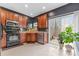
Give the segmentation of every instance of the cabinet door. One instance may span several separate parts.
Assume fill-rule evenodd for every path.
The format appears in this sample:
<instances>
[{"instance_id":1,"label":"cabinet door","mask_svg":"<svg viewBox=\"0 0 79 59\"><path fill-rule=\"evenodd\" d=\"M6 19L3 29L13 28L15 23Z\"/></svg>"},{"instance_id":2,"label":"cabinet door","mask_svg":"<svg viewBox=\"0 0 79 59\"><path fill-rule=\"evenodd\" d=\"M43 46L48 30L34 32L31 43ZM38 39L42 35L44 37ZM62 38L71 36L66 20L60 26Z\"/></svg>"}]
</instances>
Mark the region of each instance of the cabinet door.
<instances>
[{"instance_id":1,"label":"cabinet door","mask_svg":"<svg viewBox=\"0 0 79 59\"><path fill-rule=\"evenodd\" d=\"M14 13L13 14L13 20L18 21L19 17L18 14Z\"/></svg>"},{"instance_id":2,"label":"cabinet door","mask_svg":"<svg viewBox=\"0 0 79 59\"><path fill-rule=\"evenodd\" d=\"M28 44L31 40L31 34L30 33L26 33L26 41Z\"/></svg>"},{"instance_id":3,"label":"cabinet door","mask_svg":"<svg viewBox=\"0 0 79 59\"><path fill-rule=\"evenodd\" d=\"M42 20L40 15L38 18L38 28L42 28Z\"/></svg>"},{"instance_id":4,"label":"cabinet door","mask_svg":"<svg viewBox=\"0 0 79 59\"><path fill-rule=\"evenodd\" d=\"M22 19L23 17L22 26L26 28L28 22L28 18L24 16L23 15Z\"/></svg>"},{"instance_id":5,"label":"cabinet door","mask_svg":"<svg viewBox=\"0 0 79 59\"><path fill-rule=\"evenodd\" d=\"M6 48L6 33L3 32L3 35L1 43L2 48Z\"/></svg>"},{"instance_id":6,"label":"cabinet door","mask_svg":"<svg viewBox=\"0 0 79 59\"><path fill-rule=\"evenodd\" d=\"M38 17L38 28L47 28L48 27L47 24L48 26L47 14L45 14Z\"/></svg>"},{"instance_id":7,"label":"cabinet door","mask_svg":"<svg viewBox=\"0 0 79 59\"><path fill-rule=\"evenodd\" d=\"M20 33L20 42L21 44L26 42L26 34L24 33Z\"/></svg>"},{"instance_id":8,"label":"cabinet door","mask_svg":"<svg viewBox=\"0 0 79 59\"><path fill-rule=\"evenodd\" d=\"M13 20L13 13L9 11L7 11L7 19L12 20Z\"/></svg>"},{"instance_id":9,"label":"cabinet door","mask_svg":"<svg viewBox=\"0 0 79 59\"><path fill-rule=\"evenodd\" d=\"M27 25L27 17L23 16L20 15L19 18L19 23L21 27L26 27Z\"/></svg>"},{"instance_id":10,"label":"cabinet door","mask_svg":"<svg viewBox=\"0 0 79 59\"><path fill-rule=\"evenodd\" d=\"M1 17L2 24L5 26L7 17L7 11L3 9L0 9Z\"/></svg>"},{"instance_id":11,"label":"cabinet door","mask_svg":"<svg viewBox=\"0 0 79 59\"><path fill-rule=\"evenodd\" d=\"M47 14L46 14L42 16L42 20L43 24L42 22L43 28L47 28L48 27L47 24L48 26Z\"/></svg>"},{"instance_id":12,"label":"cabinet door","mask_svg":"<svg viewBox=\"0 0 79 59\"><path fill-rule=\"evenodd\" d=\"M31 33L31 37L30 35L31 39L31 42L36 42L36 33Z\"/></svg>"}]
</instances>

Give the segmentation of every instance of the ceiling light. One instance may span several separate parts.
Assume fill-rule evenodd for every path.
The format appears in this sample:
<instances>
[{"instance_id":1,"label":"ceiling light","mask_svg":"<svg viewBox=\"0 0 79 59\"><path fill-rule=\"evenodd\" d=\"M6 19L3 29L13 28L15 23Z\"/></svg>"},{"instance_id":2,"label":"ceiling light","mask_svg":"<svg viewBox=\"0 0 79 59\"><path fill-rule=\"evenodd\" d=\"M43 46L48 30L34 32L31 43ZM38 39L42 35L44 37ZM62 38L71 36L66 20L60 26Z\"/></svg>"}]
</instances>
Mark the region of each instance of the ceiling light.
<instances>
[{"instance_id":1,"label":"ceiling light","mask_svg":"<svg viewBox=\"0 0 79 59\"><path fill-rule=\"evenodd\" d=\"M44 7L43 5L42 9L46 9L45 5Z\"/></svg>"},{"instance_id":2,"label":"ceiling light","mask_svg":"<svg viewBox=\"0 0 79 59\"><path fill-rule=\"evenodd\" d=\"M32 15L34 14L29 14Z\"/></svg>"},{"instance_id":3,"label":"ceiling light","mask_svg":"<svg viewBox=\"0 0 79 59\"><path fill-rule=\"evenodd\" d=\"M26 5L25 3L25 7L28 7L27 3Z\"/></svg>"}]
</instances>

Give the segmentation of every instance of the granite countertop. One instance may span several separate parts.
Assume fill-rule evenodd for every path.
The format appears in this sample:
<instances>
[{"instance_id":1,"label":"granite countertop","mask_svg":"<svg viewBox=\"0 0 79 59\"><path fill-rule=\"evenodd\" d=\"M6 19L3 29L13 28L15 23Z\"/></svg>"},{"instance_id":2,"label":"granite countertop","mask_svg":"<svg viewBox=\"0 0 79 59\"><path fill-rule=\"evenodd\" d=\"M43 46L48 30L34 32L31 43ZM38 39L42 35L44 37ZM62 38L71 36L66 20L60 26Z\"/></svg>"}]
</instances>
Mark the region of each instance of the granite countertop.
<instances>
[{"instance_id":1,"label":"granite countertop","mask_svg":"<svg viewBox=\"0 0 79 59\"><path fill-rule=\"evenodd\" d=\"M45 31L20 31L20 33L48 33Z\"/></svg>"}]
</instances>

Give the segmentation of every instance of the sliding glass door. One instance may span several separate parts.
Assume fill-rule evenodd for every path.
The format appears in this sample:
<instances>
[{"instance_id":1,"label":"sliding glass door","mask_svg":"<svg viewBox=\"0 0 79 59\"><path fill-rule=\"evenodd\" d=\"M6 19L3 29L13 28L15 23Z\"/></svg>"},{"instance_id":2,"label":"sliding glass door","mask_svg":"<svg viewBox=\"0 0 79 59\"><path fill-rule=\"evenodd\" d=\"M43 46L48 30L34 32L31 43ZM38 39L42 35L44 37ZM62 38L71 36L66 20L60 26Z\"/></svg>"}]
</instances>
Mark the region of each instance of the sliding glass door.
<instances>
[{"instance_id":1,"label":"sliding glass door","mask_svg":"<svg viewBox=\"0 0 79 59\"><path fill-rule=\"evenodd\" d=\"M51 39L52 41L53 37L57 37L58 35L61 31L61 18L59 17L55 17L57 18L50 19L49 22L49 39Z\"/></svg>"},{"instance_id":2,"label":"sliding glass door","mask_svg":"<svg viewBox=\"0 0 79 59\"><path fill-rule=\"evenodd\" d=\"M79 23L78 22L77 15L73 14L68 14L70 15L67 15L59 17L54 18L49 20L49 40L53 38L51 37L58 37L59 33L63 31L64 31L67 26L71 26L73 30L73 32L77 32L79 27L78 28ZM78 16L78 18L79 18L79 17Z\"/></svg>"}]
</instances>

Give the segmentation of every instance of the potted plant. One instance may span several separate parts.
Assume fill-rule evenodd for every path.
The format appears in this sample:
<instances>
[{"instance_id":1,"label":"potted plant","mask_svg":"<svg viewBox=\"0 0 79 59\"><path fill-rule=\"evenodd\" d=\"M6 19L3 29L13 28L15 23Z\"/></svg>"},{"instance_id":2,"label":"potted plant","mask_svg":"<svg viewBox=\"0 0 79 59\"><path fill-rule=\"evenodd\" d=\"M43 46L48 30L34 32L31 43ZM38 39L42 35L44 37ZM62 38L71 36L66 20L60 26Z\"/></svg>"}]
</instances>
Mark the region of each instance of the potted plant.
<instances>
[{"instance_id":1,"label":"potted plant","mask_svg":"<svg viewBox=\"0 0 79 59\"><path fill-rule=\"evenodd\" d=\"M59 35L58 42L59 40L59 48L62 49L64 45L63 39L64 35L64 32L61 32Z\"/></svg>"},{"instance_id":2,"label":"potted plant","mask_svg":"<svg viewBox=\"0 0 79 59\"><path fill-rule=\"evenodd\" d=\"M72 30L72 27L70 25L68 28L67 26L64 32L61 32L62 36L61 34L62 40L62 41L65 45L66 43L65 47L68 52L71 52L72 48L72 46L70 44L71 42L72 44L75 39L75 36Z\"/></svg>"}]
</instances>

